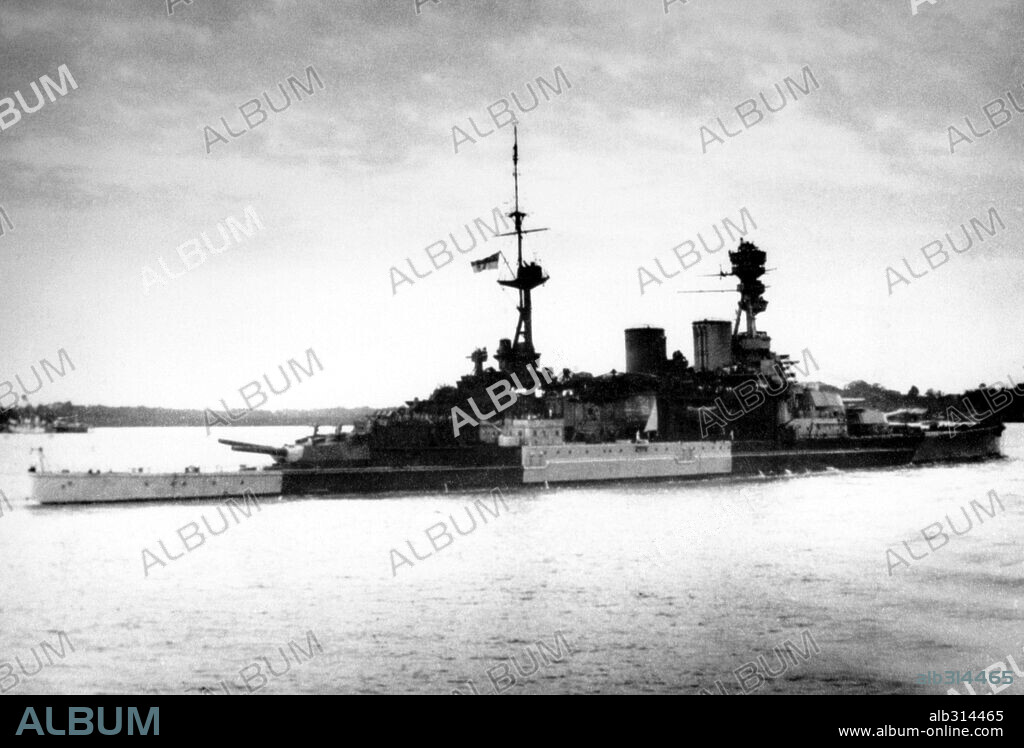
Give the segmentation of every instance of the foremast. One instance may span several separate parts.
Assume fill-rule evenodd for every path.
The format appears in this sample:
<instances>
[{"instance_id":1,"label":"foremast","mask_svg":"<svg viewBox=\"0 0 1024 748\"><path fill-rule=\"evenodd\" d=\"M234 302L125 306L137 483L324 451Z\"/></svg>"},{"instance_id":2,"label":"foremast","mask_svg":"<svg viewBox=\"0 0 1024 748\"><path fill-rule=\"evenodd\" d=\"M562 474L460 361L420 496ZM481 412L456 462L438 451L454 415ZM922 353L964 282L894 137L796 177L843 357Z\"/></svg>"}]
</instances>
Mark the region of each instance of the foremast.
<instances>
[{"instance_id":1,"label":"foremast","mask_svg":"<svg viewBox=\"0 0 1024 748\"><path fill-rule=\"evenodd\" d=\"M537 262L523 263L523 234L548 230L546 228L524 229L522 225L527 214L521 210L519 202L518 143L517 127L514 128L513 165L514 191L514 210L507 215L513 219L514 231L499 236L515 236L517 244L517 261L514 277L509 280L498 280L500 285L518 290L518 320L513 340L501 339L495 357L502 372L525 372L527 366L535 366L540 356L535 349L533 340L531 291L546 282L549 278Z\"/></svg>"}]
</instances>

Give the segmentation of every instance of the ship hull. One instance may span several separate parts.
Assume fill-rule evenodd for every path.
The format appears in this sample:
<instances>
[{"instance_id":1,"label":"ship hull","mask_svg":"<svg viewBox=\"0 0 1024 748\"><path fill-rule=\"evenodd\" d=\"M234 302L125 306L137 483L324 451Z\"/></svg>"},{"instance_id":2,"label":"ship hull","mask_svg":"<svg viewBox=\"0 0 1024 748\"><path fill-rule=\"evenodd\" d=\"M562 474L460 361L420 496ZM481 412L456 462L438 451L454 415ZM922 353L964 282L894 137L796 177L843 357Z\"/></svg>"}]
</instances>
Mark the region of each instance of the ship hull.
<instances>
[{"instance_id":1,"label":"ship hull","mask_svg":"<svg viewBox=\"0 0 1024 748\"><path fill-rule=\"evenodd\" d=\"M281 494L282 476L278 471L245 471L241 472L191 473L30 473L31 485L29 498L41 504L77 504L189 500L238 497L248 495L264 496Z\"/></svg>"},{"instance_id":2,"label":"ship hull","mask_svg":"<svg viewBox=\"0 0 1024 748\"><path fill-rule=\"evenodd\" d=\"M453 466L448 465L393 467L324 468L282 470L282 494L287 495L334 495L353 494L368 495L393 492L441 492L485 489L522 485L522 467L513 465Z\"/></svg>"},{"instance_id":3,"label":"ship hull","mask_svg":"<svg viewBox=\"0 0 1024 748\"><path fill-rule=\"evenodd\" d=\"M849 470L906 466L912 462L921 442L921 435L849 438L819 439L786 445L768 442L749 441L736 443L734 450L734 473L738 475L763 474L767 475L835 469L840 470Z\"/></svg>"},{"instance_id":4,"label":"ship hull","mask_svg":"<svg viewBox=\"0 0 1024 748\"><path fill-rule=\"evenodd\" d=\"M923 438L919 434L910 436L825 440L812 444L779 445L765 442L731 442L727 441L578 444L534 446L502 449L505 464L461 464L374 467L283 469L282 491L286 495L333 495L513 488L532 485L570 485L694 480L722 477L797 472L878 468L910 465ZM518 456L517 464L508 464L509 456Z\"/></svg>"},{"instance_id":5,"label":"ship hull","mask_svg":"<svg viewBox=\"0 0 1024 748\"><path fill-rule=\"evenodd\" d=\"M1000 426L974 428L954 435L916 432L884 436L809 440L788 444L754 441L738 442L718 441L542 445L481 451L476 465L464 451L454 463L401 466L393 455L387 467L283 469L282 492L286 495L332 495L491 489L538 485L571 485L634 482L682 481L730 476L771 475L832 470L856 470L900 467L918 463L998 458Z\"/></svg>"},{"instance_id":6,"label":"ship hull","mask_svg":"<svg viewBox=\"0 0 1024 748\"><path fill-rule=\"evenodd\" d=\"M731 473L731 448L729 442L670 442L637 444L624 442L601 444L564 444L488 450L480 454L482 464L471 465L464 450L454 464L337 468L284 469L282 487L284 494L314 495L319 494L366 494L408 491L447 491L504 488L540 484L546 485L633 481L677 480L727 475ZM499 454L502 464L486 463Z\"/></svg>"},{"instance_id":7,"label":"ship hull","mask_svg":"<svg viewBox=\"0 0 1024 748\"><path fill-rule=\"evenodd\" d=\"M1001 456L1000 441L1005 427L1001 424L987 426L976 426L951 433L946 429L938 429L924 432L925 436L914 456L914 463L929 463L949 461L966 461L986 459Z\"/></svg>"},{"instance_id":8,"label":"ship hull","mask_svg":"<svg viewBox=\"0 0 1024 748\"><path fill-rule=\"evenodd\" d=\"M831 470L854 470L906 466L911 464L984 459L1000 456L999 444L1002 425L969 428L953 434L943 430L883 436L808 440L786 444L759 441L623 442L596 444L560 444L502 448L464 449L423 454L396 450L383 455L384 465L370 466L292 468L223 473L32 473L32 498L42 504L56 504L205 499L250 495L318 496L371 495L399 492L448 492L541 485L572 485L695 480L730 476L771 475Z\"/></svg>"}]
</instances>

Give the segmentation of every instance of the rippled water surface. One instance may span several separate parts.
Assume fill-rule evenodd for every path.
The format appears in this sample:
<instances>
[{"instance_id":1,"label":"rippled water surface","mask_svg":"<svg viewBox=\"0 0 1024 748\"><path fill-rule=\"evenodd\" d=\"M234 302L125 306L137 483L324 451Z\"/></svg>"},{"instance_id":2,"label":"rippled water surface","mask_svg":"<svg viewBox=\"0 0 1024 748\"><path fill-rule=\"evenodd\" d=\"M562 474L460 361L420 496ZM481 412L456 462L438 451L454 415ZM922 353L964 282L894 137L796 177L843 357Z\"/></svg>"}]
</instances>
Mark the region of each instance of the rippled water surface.
<instances>
[{"instance_id":1,"label":"rippled water surface","mask_svg":"<svg viewBox=\"0 0 1024 748\"><path fill-rule=\"evenodd\" d=\"M916 686L917 673L978 670L1008 657L1024 667L1024 470L1024 427L1012 424L1002 440L1007 459L957 466L802 475L779 479L518 491L506 494L505 505L485 493L343 499L273 499L245 513L213 502L41 507L25 503L25 471L41 445L49 466L75 469L234 467L238 459L200 429L99 429L87 435L0 436L1 487L7 497L0 522L0 687L9 693L179 693L202 688L242 691L244 676L254 688L274 668L260 693L403 692L446 693L469 682L482 694L501 688L516 692L697 692L720 681L730 693L740 690L733 672L762 655L775 668L772 649L809 631L819 650L765 683L760 693L944 692L948 686ZM223 429L234 438L278 444L302 434L305 429ZM920 533L937 521L950 539L931 550ZM61 630L75 648L61 656L41 649L44 640L58 650ZM188 553L177 531L190 536L192 522L202 535ZM1022 676L1004 694L1024 693ZM513 656L525 675L508 668Z\"/></svg>"}]
</instances>

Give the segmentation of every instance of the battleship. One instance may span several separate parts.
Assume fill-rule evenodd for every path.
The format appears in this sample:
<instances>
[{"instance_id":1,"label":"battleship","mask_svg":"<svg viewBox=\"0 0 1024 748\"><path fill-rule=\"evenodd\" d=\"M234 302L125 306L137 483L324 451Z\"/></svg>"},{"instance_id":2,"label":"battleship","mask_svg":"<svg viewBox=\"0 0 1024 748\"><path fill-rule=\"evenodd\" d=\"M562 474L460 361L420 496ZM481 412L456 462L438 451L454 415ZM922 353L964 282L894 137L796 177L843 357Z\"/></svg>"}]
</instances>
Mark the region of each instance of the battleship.
<instances>
[{"instance_id":1,"label":"battleship","mask_svg":"<svg viewBox=\"0 0 1024 748\"><path fill-rule=\"evenodd\" d=\"M729 256L731 269L717 275L736 278L739 299L734 320L694 320L692 364L678 349L669 356L664 328L648 327L625 329L625 369L598 376L542 366L534 342L532 294L550 279L538 261L524 262L524 238L545 228L523 228L527 214L520 209L518 132L512 150L514 192L513 231L499 235L516 241L516 264L498 284L518 293L517 320L513 337L500 339L490 367L486 348L476 348L469 356L474 369L452 385L440 386L428 397L376 412L350 427L314 428L312 434L282 447L219 439L233 451L272 457L271 466L203 474L195 465L177 473L75 473L32 470L32 498L43 504L152 500L207 499L236 496L367 495L395 492L453 491L631 481L673 481L891 467L1000 457L1001 420L953 423L895 421L857 401L796 378L797 360L772 351L770 337L757 326L757 316L768 308L763 281L768 253L744 238ZM474 262L474 270L496 265L495 256Z\"/></svg>"},{"instance_id":2,"label":"battleship","mask_svg":"<svg viewBox=\"0 0 1024 748\"><path fill-rule=\"evenodd\" d=\"M486 347L472 351L473 371L451 386L438 387L427 399L407 401L403 407L378 411L349 430L339 427L278 447L221 439L233 451L271 456L284 494L360 494L396 491L439 491L612 481L678 481L740 475L769 475L809 471L876 468L949 461L979 460L999 456L1003 423L890 423L884 414L811 383L796 381L797 361L772 351L770 337L757 327L757 316L768 308L763 281L768 253L745 239L728 255L732 269L719 275L738 279L736 319L693 321L693 364L679 350L668 356L664 328L650 327L625 329L625 369L600 376L543 367L534 344L532 293L550 279L538 262L524 262L523 246L526 235L548 229L525 227L519 196L519 145L516 131L512 151L514 191L513 231L501 235L516 241L516 265L510 277L496 282L518 293L518 317L513 337L500 339L490 367Z\"/></svg>"}]
</instances>

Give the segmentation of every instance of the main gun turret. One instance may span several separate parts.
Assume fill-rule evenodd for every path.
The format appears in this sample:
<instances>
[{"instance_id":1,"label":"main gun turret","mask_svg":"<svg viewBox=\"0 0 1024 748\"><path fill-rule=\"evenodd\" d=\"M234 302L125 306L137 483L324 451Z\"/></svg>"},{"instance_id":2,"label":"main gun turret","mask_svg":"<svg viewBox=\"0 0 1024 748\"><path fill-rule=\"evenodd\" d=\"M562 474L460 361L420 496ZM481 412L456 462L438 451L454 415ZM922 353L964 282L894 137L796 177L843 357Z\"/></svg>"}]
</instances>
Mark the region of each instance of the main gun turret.
<instances>
[{"instance_id":1,"label":"main gun turret","mask_svg":"<svg viewBox=\"0 0 1024 748\"><path fill-rule=\"evenodd\" d=\"M232 451L251 453L265 454L270 456L277 460L284 460L287 456L287 450L282 447L274 447L230 440L226 439L218 439L219 443L227 445L231 447Z\"/></svg>"}]
</instances>

